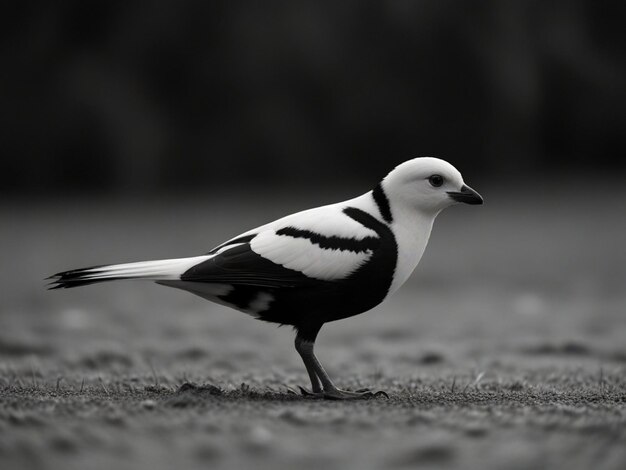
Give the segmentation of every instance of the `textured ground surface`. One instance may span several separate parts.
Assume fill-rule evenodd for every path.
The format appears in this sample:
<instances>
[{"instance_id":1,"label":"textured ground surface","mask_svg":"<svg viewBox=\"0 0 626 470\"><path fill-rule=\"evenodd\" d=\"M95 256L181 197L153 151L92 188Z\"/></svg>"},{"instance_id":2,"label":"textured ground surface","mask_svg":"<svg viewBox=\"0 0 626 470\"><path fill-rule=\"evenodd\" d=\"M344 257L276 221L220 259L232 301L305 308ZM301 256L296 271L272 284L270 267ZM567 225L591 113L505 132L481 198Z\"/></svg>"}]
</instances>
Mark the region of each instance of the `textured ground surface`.
<instances>
[{"instance_id":1,"label":"textured ground surface","mask_svg":"<svg viewBox=\"0 0 626 470\"><path fill-rule=\"evenodd\" d=\"M289 394L288 389L308 381L292 344L293 334L184 293L149 284L119 283L51 293L43 290L41 278L60 270L95 264L198 254L239 232L290 211L319 203L321 197L307 196L281 203L250 194L235 201L213 200L207 205L167 201L144 203L96 202L10 203L0 206L2 251L0 315L0 468L144 468L149 470L180 468L406 468L418 465L436 468L622 468L626 467L626 253L624 246L626 193L607 193L596 202L566 188L552 189L535 187L535 200L509 189L486 191L487 206L451 209L439 218L424 260L409 283L389 302L364 315L326 326L319 337L318 354L340 386L351 389L366 386L387 390L391 398L346 403L309 400ZM184 381L214 385L197 392L176 392ZM339 193L323 195L330 202Z\"/></svg>"}]
</instances>

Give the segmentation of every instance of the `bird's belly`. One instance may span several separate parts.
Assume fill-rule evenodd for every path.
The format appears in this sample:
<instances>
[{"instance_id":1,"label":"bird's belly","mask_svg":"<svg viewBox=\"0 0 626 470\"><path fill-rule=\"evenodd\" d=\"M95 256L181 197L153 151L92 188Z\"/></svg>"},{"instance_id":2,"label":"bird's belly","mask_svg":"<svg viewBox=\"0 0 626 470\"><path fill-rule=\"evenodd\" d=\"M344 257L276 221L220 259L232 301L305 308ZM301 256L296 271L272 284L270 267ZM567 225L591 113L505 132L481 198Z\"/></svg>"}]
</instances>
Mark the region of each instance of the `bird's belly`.
<instances>
[{"instance_id":1,"label":"bird's belly","mask_svg":"<svg viewBox=\"0 0 626 470\"><path fill-rule=\"evenodd\" d=\"M286 324L297 325L303 322L324 323L349 317L362 313L378 305L383 299L382 295L377 295L370 289L363 292L353 286L344 284L333 285L329 282L328 285L315 288L298 288L294 289L286 288L272 290L265 293L267 299L272 299L264 305L265 309L248 311L245 313L256 314L262 320Z\"/></svg>"}]
</instances>

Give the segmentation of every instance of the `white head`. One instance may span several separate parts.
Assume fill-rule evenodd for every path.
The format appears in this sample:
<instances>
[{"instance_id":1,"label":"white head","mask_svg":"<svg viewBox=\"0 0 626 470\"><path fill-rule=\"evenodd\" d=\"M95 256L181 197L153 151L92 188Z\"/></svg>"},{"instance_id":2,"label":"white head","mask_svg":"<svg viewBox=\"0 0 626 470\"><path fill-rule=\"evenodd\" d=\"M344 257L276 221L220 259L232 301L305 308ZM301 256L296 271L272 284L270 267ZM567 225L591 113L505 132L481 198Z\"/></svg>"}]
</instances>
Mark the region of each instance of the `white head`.
<instances>
[{"instance_id":1,"label":"white head","mask_svg":"<svg viewBox=\"0 0 626 470\"><path fill-rule=\"evenodd\" d=\"M382 182L383 189L390 202L393 211L394 207L417 211L434 216L446 207L461 202L469 204L483 204L483 199L479 194L464 183L462 176L459 171L446 161L436 158L426 157L409 160L399 165L386 176Z\"/></svg>"}]
</instances>

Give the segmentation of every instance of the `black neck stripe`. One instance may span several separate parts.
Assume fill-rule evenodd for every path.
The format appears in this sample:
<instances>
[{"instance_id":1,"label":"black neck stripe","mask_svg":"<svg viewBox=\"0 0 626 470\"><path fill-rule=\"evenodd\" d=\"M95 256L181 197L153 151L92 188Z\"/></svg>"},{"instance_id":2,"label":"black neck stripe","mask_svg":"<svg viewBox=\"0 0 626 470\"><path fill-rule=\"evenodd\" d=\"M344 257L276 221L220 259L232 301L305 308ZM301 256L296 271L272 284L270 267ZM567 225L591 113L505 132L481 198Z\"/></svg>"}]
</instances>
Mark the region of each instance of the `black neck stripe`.
<instances>
[{"instance_id":1,"label":"black neck stripe","mask_svg":"<svg viewBox=\"0 0 626 470\"><path fill-rule=\"evenodd\" d=\"M298 229L291 226L278 229L275 234L297 238L304 238L324 249L330 249L360 253L375 249L379 244L379 240L375 237L365 237L361 239L347 238L335 236L326 236L307 230Z\"/></svg>"},{"instance_id":2,"label":"black neck stripe","mask_svg":"<svg viewBox=\"0 0 626 470\"><path fill-rule=\"evenodd\" d=\"M365 227L377 233L381 237L385 236L391 232L388 226L370 214L360 209L352 207L346 207L342 212L351 218Z\"/></svg>"},{"instance_id":3,"label":"black neck stripe","mask_svg":"<svg viewBox=\"0 0 626 470\"><path fill-rule=\"evenodd\" d=\"M381 215L386 223L391 223L393 219L388 199L382 187L382 183L380 183L373 189L373 196L374 200L377 205Z\"/></svg>"}]
</instances>

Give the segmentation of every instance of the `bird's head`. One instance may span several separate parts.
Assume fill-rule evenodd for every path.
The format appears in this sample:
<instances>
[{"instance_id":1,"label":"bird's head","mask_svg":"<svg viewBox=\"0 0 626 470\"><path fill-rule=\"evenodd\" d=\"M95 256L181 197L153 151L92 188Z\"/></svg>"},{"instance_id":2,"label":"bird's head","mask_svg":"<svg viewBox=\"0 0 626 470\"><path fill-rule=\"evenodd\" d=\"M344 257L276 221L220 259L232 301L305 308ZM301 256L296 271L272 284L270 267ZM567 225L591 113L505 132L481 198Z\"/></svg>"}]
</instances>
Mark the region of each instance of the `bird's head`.
<instances>
[{"instance_id":1,"label":"bird's head","mask_svg":"<svg viewBox=\"0 0 626 470\"><path fill-rule=\"evenodd\" d=\"M445 208L456 203L477 204L483 204L483 199L479 194L464 183L462 176L456 168L444 160L430 157L422 157L406 161L398 166L387 175L383 181L383 188L392 206L401 207L410 210L417 210L426 214L436 215Z\"/></svg>"}]
</instances>

